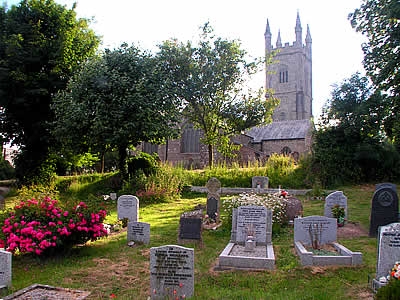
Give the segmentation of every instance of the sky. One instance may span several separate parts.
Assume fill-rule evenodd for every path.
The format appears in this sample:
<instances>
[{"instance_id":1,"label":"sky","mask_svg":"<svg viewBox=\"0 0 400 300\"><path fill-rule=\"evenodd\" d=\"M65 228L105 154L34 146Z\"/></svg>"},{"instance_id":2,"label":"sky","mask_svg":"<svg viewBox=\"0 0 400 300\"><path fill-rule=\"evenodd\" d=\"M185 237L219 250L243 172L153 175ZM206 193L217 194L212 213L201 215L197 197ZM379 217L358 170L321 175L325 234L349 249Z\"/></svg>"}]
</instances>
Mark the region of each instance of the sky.
<instances>
[{"instance_id":1,"label":"sky","mask_svg":"<svg viewBox=\"0 0 400 300\"><path fill-rule=\"evenodd\" d=\"M264 36L267 20L269 20L272 36L272 41L275 46L279 29L283 45L286 41L292 44L295 39L296 14L299 13L303 32L303 44L306 34L307 24L310 29L312 39L313 67L313 112L315 119L319 116L323 105L330 96L333 84L339 84L356 72L365 72L362 66L363 54L360 46L366 39L351 27L348 14L361 6L362 0L317 1L313 0L250 0L246 1L232 0L140 0L55 0L70 9L73 3L77 3L76 11L79 17L93 19L90 26L102 39L102 48L115 49L124 42L135 45L147 50L156 51L159 44L168 39L175 38L182 42L191 41L196 42L200 32L199 28L208 21L213 28L215 35L222 38L240 40L242 48L253 57L264 56L265 46ZM255 77L253 82L254 86L261 87L265 85L263 74ZM5 0L8 6L20 3L16 0Z\"/></svg>"}]
</instances>

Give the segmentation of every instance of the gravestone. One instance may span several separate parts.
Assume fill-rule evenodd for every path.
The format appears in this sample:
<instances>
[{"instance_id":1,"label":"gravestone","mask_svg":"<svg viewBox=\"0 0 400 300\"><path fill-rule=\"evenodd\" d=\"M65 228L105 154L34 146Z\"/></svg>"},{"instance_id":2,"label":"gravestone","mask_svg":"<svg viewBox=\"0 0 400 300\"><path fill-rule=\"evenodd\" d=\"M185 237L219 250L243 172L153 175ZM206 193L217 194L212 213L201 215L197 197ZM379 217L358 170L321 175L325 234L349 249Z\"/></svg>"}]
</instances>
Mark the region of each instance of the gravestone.
<instances>
[{"instance_id":1,"label":"gravestone","mask_svg":"<svg viewBox=\"0 0 400 300\"><path fill-rule=\"evenodd\" d=\"M325 199L324 212L324 216L332 218L333 217L332 212L332 207L336 205L340 205L339 206L344 208L345 210L345 219L348 219L347 204L347 198L343 193L342 191L336 191L334 192L329 194Z\"/></svg>"},{"instance_id":2,"label":"gravestone","mask_svg":"<svg viewBox=\"0 0 400 300\"><path fill-rule=\"evenodd\" d=\"M207 195L207 204L206 209L208 217L218 223L220 219L220 195L221 185L220 181L216 178L210 178L207 183L206 186L208 190Z\"/></svg>"},{"instance_id":3,"label":"gravestone","mask_svg":"<svg viewBox=\"0 0 400 300\"><path fill-rule=\"evenodd\" d=\"M145 244L149 244L150 240L150 225L149 223L139 222L129 222L127 226L127 240L128 242L132 241Z\"/></svg>"},{"instance_id":4,"label":"gravestone","mask_svg":"<svg viewBox=\"0 0 400 300\"><path fill-rule=\"evenodd\" d=\"M183 213L180 217L180 220L178 236L178 244L189 242L202 242L202 213L201 209L196 211L188 212Z\"/></svg>"},{"instance_id":5,"label":"gravestone","mask_svg":"<svg viewBox=\"0 0 400 300\"><path fill-rule=\"evenodd\" d=\"M323 216L311 216L307 217L299 218L294 219L294 242L300 242L305 245L312 245L312 236L318 238L320 245L327 244L337 241L337 222L336 218L330 218Z\"/></svg>"},{"instance_id":6,"label":"gravestone","mask_svg":"<svg viewBox=\"0 0 400 300\"><path fill-rule=\"evenodd\" d=\"M303 213L303 208L302 204L300 200L292 196L290 196L284 200L286 200L286 217L287 221L292 221L296 218L298 217L302 217Z\"/></svg>"},{"instance_id":7,"label":"gravestone","mask_svg":"<svg viewBox=\"0 0 400 300\"><path fill-rule=\"evenodd\" d=\"M400 261L400 223L393 223L388 225L382 226L379 227L378 244L377 262L376 273L376 278L386 277L397 261Z\"/></svg>"},{"instance_id":8,"label":"gravestone","mask_svg":"<svg viewBox=\"0 0 400 300\"><path fill-rule=\"evenodd\" d=\"M194 292L194 249L173 245L165 245L167 246L155 247L150 248L150 289L151 299L184 299L193 296Z\"/></svg>"},{"instance_id":9,"label":"gravestone","mask_svg":"<svg viewBox=\"0 0 400 300\"><path fill-rule=\"evenodd\" d=\"M398 222L398 199L396 185L389 183L384 183L376 185L376 186L372 201L371 210L370 221L369 236L373 237L377 236L378 228L379 226L383 226L392 223Z\"/></svg>"},{"instance_id":10,"label":"gravestone","mask_svg":"<svg viewBox=\"0 0 400 300\"><path fill-rule=\"evenodd\" d=\"M267 243L271 243L272 235L272 211L262 206L241 206L233 213L235 214L232 219L233 224L236 228L235 238L234 242L241 243L245 243L247 236L247 232L250 225L254 228L254 239L257 245L266 245Z\"/></svg>"},{"instance_id":11,"label":"gravestone","mask_svg":"<svg viewBox=\"0 0 400 300\"><path fill-rule=\"evenodd\" d=\"M123 195L119 197L118 198L117 203L118 215L118 219L121 220L125 218L127 218L129 221L138 222L139 216L139 200L136 196L130 195Z\"/></svg>"},{"instance_id":12,"label":"gravestone","mask_svg":"<svg viewBox=\"0 0 400 300\"><path fill-rule=\"evenodd\" d=\"M269 179L268 177L262 176L256 176L252 177L252 188L261 189L268 189Z\"/></svg>"},{"instance_id":13,"label":"gravestone","mask_svg":"<svg viewBox=\"0 0 400 300\"><path fill-rule=\"evenodd\" d=\"M12 255L10 252L6 251L0 250L0 288L10 287L11 286L12 276Z\"/></svg>"}]
</instances>

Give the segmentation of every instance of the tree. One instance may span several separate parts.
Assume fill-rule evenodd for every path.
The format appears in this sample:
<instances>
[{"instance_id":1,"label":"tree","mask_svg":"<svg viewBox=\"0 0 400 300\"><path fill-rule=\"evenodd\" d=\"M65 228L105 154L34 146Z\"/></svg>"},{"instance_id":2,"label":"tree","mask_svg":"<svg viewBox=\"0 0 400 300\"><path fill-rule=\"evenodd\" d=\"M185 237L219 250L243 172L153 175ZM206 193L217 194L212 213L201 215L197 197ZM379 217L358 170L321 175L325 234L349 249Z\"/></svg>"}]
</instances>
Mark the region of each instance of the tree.
<instances>
[{"instance_id":1,"label":"tree","mask_svg":"<svg viewBox=\"0 0 400 300\"><path fill-rule=\"evenodd\" d=\"M176 138L176 124L179 114L179 103L175 97L170 97L166 90L168 83L166 75L160 65L158 59L136 47L123 44L120 48L112 51L107 50L103 56L98 58L89 60L77 74L70 81L66 90L58 94L55 99L53 107L56 118L54 125L54 132L66 149L74 149L80 153L88 151L103 154L110 149L118 149L119 155L119 169L124 177L126 173L126 166L127 150L129 146L135 146L143 141L162 143L165 138Z\"/></svg>"},{"instance_id":2,"label":"tree","mask_svg":"<svg viewBox=\"0 0 400 300\"><path fill-rule=\"evenodd\" d=\"M1 8L3 12L0 17L2 31L0 33L0 126L4 139L20 147L20 153L17 158L16 163L17 178L26 183L38 179L43 169L54 141L50 133L48 123L52 121L54 117L50 109L52 97L57 91L64 89L69 78L87 58L95 54L100 39L88 27L88 21L84 19L77 19L74 7L70 10L56 3L52 0L24 0L17 6L13 6L8 10Z\"/></svg>"},{"instance_id":3,"label":"tree","mask_svg":"<svg viewBox=\"0 0 400 300\"><path fill-rule=\"evenodd\" d=\"M383 120L384 127L387 134L396 145L398 150L400 150L400 106L399 102L400 92L400 2L396 0L364 0L360 8L356 10L348 16L354 29L360 32L368 38L368 42L363 45L363 50L365 55L363 63L368 75L372 80L375 86L387 94L389 101L386 102L385 117Z\"/></svg>"},{"instance_id":4,"label":"tree","mask_svg":"<svg viewBox=\"0 0 400 300\"><path fill-rule=\"evenodd\" d=\"M385 96L373 88L367 78L357 73L345 80L339 85L335 85L330 98L324 106L319 127L315 134L313 148L314 167L324 185L329 185L338 183L367 181L371 178L378 179L392 179L399 175L393 167L400 156L386 140L381 124L384 117L385 103Z\"/></svg>"},{"instance_id":5,"label":"tree","mask_svg":"<svg viewBox=\"0 0 400 300\"><path fill-rule=\"evenodd\" d=\"M216 38L212 33L212 29L207 22L203 27L198 46L194 47L190 41L184 44L174 40L164 42L161 46L157 57L164 62L164 66L171 77L171 92L184 102L183 114L185 119L203 132L202 142L208 146L209 163L212 167L214 147L222 153L226 153L230 146L230 139L233 135L251 127L271 121L272 112L278 102L272 95L266 101L265 92L262 88L255 92L248 88L248 79L259 70L264 63L262 60L246 61L247 53L241 49L239 41Z\"/></svg>"}]
</instances>

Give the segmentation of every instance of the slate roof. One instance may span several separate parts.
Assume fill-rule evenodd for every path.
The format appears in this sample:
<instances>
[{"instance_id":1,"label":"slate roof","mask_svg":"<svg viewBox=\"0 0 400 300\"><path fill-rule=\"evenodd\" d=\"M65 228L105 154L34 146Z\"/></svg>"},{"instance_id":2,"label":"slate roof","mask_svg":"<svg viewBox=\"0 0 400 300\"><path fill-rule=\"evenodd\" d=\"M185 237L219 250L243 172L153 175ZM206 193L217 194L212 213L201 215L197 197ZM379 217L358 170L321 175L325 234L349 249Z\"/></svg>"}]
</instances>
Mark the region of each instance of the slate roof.
<instances>
[{"instance_id":1,"label":"slate roof","mask_svg":"<svg viewBox=\"0 0 400 300\"><path fill-rule=\"evenodd\" d=\"M304 120L299 120L277 121L273 122L265 126L258 127L254 127L244 133L252 138L254 143L259 143L263 141L274 140L302 139L306 138L309 131L312 126L312 122L306 119Z\"/></svg>"}]
</instances>

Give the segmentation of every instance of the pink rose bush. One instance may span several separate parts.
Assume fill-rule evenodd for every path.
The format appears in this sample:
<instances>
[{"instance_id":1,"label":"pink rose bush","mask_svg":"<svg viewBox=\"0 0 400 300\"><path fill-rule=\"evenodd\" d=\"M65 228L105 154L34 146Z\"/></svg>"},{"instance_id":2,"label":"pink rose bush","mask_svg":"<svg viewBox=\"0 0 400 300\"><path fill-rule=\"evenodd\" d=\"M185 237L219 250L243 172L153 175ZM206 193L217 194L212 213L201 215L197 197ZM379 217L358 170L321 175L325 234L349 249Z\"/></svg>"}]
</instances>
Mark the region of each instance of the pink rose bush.
<instances>
[{"instance_id":1,"label":"pink rose bush","mask_svg":"<svg viewBox=\"0 0 400 300\"><path fill-rule=\"evenodd\" d=\"M106 210L101 210L94 212L83 202L81 202L70 210L64 210L58 206L58 201L45 196L45 198L41 200L32 199L22 202L9 211L1 228L1 237L0 246L13 253L17 251L21 253L32 253L37 255L41 255L50 252L51 249L72 247L74 245L86 243L88 240L94 241L107 235L107 230L103 227L103 222L106 216Z\"/></svg>"}]
</instances>

